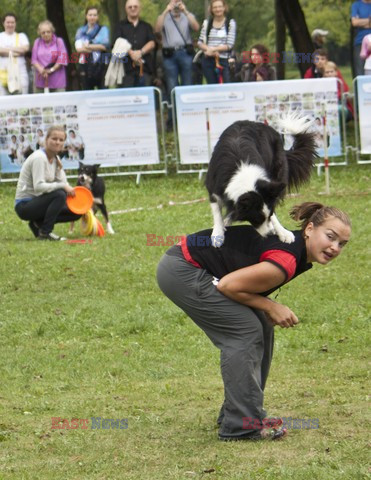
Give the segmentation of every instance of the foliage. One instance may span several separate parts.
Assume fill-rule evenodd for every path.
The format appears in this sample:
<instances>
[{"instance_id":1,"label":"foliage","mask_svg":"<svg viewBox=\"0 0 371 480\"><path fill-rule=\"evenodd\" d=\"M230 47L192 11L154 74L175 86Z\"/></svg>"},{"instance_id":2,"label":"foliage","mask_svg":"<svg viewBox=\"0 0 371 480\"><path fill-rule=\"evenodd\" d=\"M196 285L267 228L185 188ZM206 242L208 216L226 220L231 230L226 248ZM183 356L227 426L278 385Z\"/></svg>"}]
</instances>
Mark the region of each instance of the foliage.
<instances>
[{"instance_id":1,"label":"foliage","mask_svg":"<svg viewBox=\"0 0 371 480\"><path fill-rule=\"evenodd\" d=\"M368 255L370 227L364 215L369 206L369 166L331 167L331 196L323 196L324 176L313 175L311 183L296 196L288 197L278 213L280 220L289 226L288 211L296 202L316 200L344 208L353 218L353 234L341 257L328 267L317 266L280 290L278 300L289 305L298 315L301 324L290 330L276 329L275 354L265 396L268 413L297 418L319 418L319 428L314 430L291 430L287 439L276 443L218 443L215 421L223 396L218 352L196 326L161 294L155 280L156 266L166 247L146 247L146 234L179 235L210 226L211 214L207 201L184 206L178 202L206 198L205 188L195 176L183 175L143 179L138 188L132 178L107 178L107 204L111 210L129 210L111 217L116 234L84 245L34 241L26 223L16 217L13 208L15 184L0 184L1 287L0 292L0 479L16 479L163 480L167 479L278 480L367 479L367 426L365 420L367 405L367 368L370 301ZM51 428L51 417L90 419L94 416L115 419L128 418L128 430L55 430ZM66 234L68 225L57 225L56 233Z\"/></svg>"},{"instance_id":2,"label":"foliage","mask_svg":"<svg viewBox=\"0 0 371 480\"><path fill-rule=\"evenodd\" d=\"M256 42L266 43L273 51L274 47L274 2L270 0L251 0L246 4L237 0L229 0L230 15L238 21L238 33L236 47L238 51L249 49ZM349 45L349 16L351 0L301 0L301 4L305 13L309 30L316 28L328 29L330 33L329 41L339 47ZM45 7L44 2L35 2L31 0L0 0L0 12L13 11L18 15L18 31L24 31L33 43L36 36L36 31L38 23L45 18ZM72 43L77 29L84 21L84 11L87 5L102 5L101 20L107 24L115 0L64 0L67 30ZM168 1L160 0L142 0L142 18L154 25L158 15L165 7ZM200 22L205 18L205 2L197 0L189 0L185 3L189 9L194 12ZM124 0L117 2L121 10L120 15L123 15ZM115 24L111 24L109 28L114 29Z\"/></svg>"}]
</instances>

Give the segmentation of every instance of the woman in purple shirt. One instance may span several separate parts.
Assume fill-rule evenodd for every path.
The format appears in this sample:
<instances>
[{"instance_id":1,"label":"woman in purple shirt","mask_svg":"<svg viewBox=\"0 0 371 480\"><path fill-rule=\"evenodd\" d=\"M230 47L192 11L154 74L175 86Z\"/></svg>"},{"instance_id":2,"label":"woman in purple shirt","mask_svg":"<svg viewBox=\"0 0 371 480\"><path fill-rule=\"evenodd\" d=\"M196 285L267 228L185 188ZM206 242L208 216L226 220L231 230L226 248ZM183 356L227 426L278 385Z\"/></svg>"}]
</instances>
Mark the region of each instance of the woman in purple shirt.
<instances>
[{"instance_id":1,"label":"woman in purple shirt","mask_svg":"<svg viewBox=\"0 0 371 480\"><path fill-rule=\"evenodd\" d=\"M38 29L38 33L40 37L36 39L32 51L32 64L35 69L35 93L43 93L47 87L49 91L62 92L66 90L66 66L68 62L68 54L63 39L55 35L55 29L53 25L48 19L39 24Z\"/></svg>"}]
</instances>

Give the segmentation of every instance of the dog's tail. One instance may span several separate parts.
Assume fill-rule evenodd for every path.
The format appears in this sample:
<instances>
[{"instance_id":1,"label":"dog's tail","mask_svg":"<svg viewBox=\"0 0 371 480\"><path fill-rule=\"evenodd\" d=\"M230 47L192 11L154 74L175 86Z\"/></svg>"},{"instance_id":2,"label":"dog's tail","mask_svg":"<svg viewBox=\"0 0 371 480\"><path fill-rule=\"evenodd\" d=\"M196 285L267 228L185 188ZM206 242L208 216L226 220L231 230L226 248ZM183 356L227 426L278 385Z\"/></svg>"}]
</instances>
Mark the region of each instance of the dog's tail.
<instances>
[{"instance_id":1,"label":"dog's tail","mask_svg":"<svg viewBox=\"0 0 371 480\"><path fill-rule=\"evenodd\" d=\"M289 190L296 189L302 184L309 180L317 157L315 137L314 133L309 131L313 127L314 121L307 116L303 116L296 112L290 112L286 117L279 119L279 126L284 134L290 134L295 138L291 149L285 152L288 163L289 170L288 181L288 186Z\"/></svg>"}]
</instances>

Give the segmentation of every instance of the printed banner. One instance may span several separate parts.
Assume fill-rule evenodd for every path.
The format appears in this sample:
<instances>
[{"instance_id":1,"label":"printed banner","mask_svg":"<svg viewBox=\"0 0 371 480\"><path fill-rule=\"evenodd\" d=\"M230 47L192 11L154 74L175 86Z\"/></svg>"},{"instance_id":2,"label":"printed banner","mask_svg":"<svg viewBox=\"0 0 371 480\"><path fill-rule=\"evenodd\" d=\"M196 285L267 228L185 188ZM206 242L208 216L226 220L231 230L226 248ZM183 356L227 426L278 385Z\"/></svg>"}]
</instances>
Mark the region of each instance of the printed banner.
<instances>
[{"instance_id":1,"label":"printed banner","mask_svg":"<svg viewBox=\"0 0 371 480\"><path fill-rule=\"evenodd\" d=\"M28 155L36 149L44 147L46 132L51 125L63 125L68 133L64 150L60 155L65 169L77 168L79 161L92 164L96 163L102 166L129 166L159 164L159 151L156 120L155 99L155 88L147 88L118 89L42 94L7 96L1 98L0 113L0 150L1 172L6 173L18 172Z\"/></svg>"},{"instance_id":2,"label":"printed banner","mask_svg":"<svg viewBox=\"0 0 371 480\"><path fill-rule=\"evenodd\" d=\"M361 154L371 154L371 76L360 76L356 78L357 90L358 111L359 123L360 139L361 147Z\"/></svg>"},{"instance_id":3,"label":"printed banner","mask_svg":"<svg viewBox=\"0 0 371 480\"><path fill-rule=\"evenodd\" d=\"M209 109L211 150L213 149L221 133L234 122L240 120L250 120L263 122L277 129L277 119L288 111L299 111L315 120L313 129L316 133L319 156L324 157L323 123L322 112L324 104L327 118L327 134L328 156L341 156L341 140L338 105L337 83L336 78L314 79L225 84L219 85L205 85L178 87L174 88L178 129L180 160L180 164L208 163L207 107Z\"/></svg>"}]
</instances>

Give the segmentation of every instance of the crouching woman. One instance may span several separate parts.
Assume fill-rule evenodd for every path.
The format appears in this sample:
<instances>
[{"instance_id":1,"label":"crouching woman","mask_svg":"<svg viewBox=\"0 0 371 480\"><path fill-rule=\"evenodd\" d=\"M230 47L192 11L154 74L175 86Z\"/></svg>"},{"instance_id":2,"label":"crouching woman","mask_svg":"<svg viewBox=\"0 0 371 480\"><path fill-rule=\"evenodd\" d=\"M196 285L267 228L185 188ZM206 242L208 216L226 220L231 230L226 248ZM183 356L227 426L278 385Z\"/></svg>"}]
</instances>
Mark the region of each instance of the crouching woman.
<instances>
[{"instance_id":1,"label":"crouching woman","mask_svg":"<svg viewBox=\"0 0 371 480\"><path fill-rule=\"evenodd\" d=\"M65 239L54 234L53 229L56 223L75 221L82 216L71 213L66 204L67 195L75 196L74 188L69 185L58 154L62 151L66 138L64 127L52 126L47 132L44 148L37 150L28 157L22 166L17 185L15 200L15 211L20 218L27 221L32 232L37 239L57 241Z\"/></svg>"}]
</instances>

